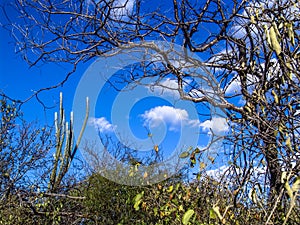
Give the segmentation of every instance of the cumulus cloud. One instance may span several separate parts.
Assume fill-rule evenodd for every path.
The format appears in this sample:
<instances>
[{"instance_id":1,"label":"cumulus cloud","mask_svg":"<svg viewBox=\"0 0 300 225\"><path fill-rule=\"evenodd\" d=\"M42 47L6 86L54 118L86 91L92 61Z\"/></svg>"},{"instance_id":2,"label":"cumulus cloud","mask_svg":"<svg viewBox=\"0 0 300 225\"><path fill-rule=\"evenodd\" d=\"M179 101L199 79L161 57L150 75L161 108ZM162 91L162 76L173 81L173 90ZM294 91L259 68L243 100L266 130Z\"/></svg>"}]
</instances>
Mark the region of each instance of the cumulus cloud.
<instances>
[{"instance_id":1,"label":"cumulus cloud","mask_svg":"<svg viewBox=\"0 0 300 225\"><path fill-rule=\"evenodd\" d=\"M235 75L228 84L225 88L225 94L229 95L230 94L240 94L241 92L241 83L240 78L236 75ZM268 67L266 75L268 82L274 75L275 74L281 74L282 72L280 69L280 65L278 60L274 58L269 61L272 63ZM259 82L259 78L255 76L252 74L247 74L247 77L246 84L250 90L252 89L253 91L256 87L254 86ZM265 63L261 63L260 65L260 69L261 67L263 72L264 71L266 66Z\"/></svg>"},{"instance_id":2,"label":"cumulus cloud","mask_svg":"<svg viewBox=\"0 0 300 225\"><path fill-rule=\"evenodd\" d=\"M89 123L90 124L94 126L95 128L101 132L109 132L113 131L116 127L116 126L108 122L106 118L105 117L102 117L98 118L90 118Z\"/></svg>"},{"instance_id":3,"label":"cumulus cloud","mask_svg":"<svg viewBox=\"0 0 300 225\"><path fill-rule=\"evenodd\" d=\"M199 122L198 120L193 120L189 119L189 116L187 111L183 109L176 108L169 106L158 106L156 107L151 109L147 111L143 114L141 116L145 121L144 120L144 125L152 127L156 127L163 123L169 125L169 130L176 130L182 125L187 125L194 126L200 123Z\"/></svg>"},{"instance_id":4,"label":"cumulus cloud","mask_svg":"<svg viewBox=\"0 0 300 225\"><path fill-rule=\"evenodd\" d=\"M122 17L127 17L129 13L130 14L133 9L134 4L134 0L118 0L114 2L114 7L116 8L113 8L112 13L116 18L117 19L122 19Z\"/></svg>"},{"instance_id":5,"label":"cumulus cloud","mask_svg":"<svg viewBox=\"0 0 300 225\"><path fill-rule=\"evenodd\" d=\"M115 0L109 4L112 4L112 7L110 9L110 16L111 16L115 19L119 20L122 19L124 20L129 19L128 16L132 11L134 7L135 0ZM106 8L108 3L107 2L103 2L99 0L85 0L86 6L86 13L92 15L93 15L95 9L102 8L100 7Z\"/></svg>"},{"instance_id":6,"label":"cumulus cloud","mask_svg":"<svg viewBox=\"0 0 300 225\"><path fill-rule=\"evenodd\" d=\"M237 94L241 92L241 83L239 78L235 78L235 80L234 78L226 88L225 93L226 95L233 94Z\"/></svg>"},{"instance_id":7,"label":"cumulus cloud","mask_svg":"<svg viewBox=\"0 0 300 225\"><path fill-rule=\"evenodd\" d=\"M198 119L190 119L187 111L183 109L176 108L169 106L158 106L144 112L141 116L144 120L144 126L157 127L163 123L169 126L169 130L176 131L181 126L185 126L198 127L209 134L212 132L217 135L222 135L230 129L227 123L225 118L219 117L214 117L210 120L207 120L201 123Z\"/></svg>"},{"instance_id":8,"label":"cumulus cloud","mask_svg":"<svg viewBox=\"0 0 300 225\"><path fill-rule=\"evenodd\" d=\"M213 169L206 171L207 175L215 179L217 179L223 176L224 176L224 174L229 168L229 166L225 165L221 166L219 168Z\"/></svg>"},{"instance_id":9,"label":"cumulus cloud","mask_svg":"<svg viewBox=\"0 0 300 225\"><path fill-rule=\"evenodd\" d=\"M233 28L232 33L236 38L240 38L244 37L247 33L245 24L248 24L251 16L255 16L256 12L260 17L265 17L261 19L265 21L270 21L275 20L267 13L263 13L264 9L268 9L272 10L272 8L276 7L277 3L273 0L263 0L259 1L249 1L249 5L245 7L243 13L242 11L242 16L235 20L235 24ZM299 6L295 4L294 6L286 7L282 9L284 13L286 18L289 18L290 21L295 19L299 17L300 9L299 11ZM255 35L259 36L260 35L255 25L250 25L250 30L252 34L252 38ZM261 27L266 24L268 23L266 22L261 22L259 23ZM253 38L253 40L258 40L260 39Z\"/></svg>"},{"instance_id":10,"label":"cumulus cloud","mask_svg":"<svg viewBox=\"0 0 300 225\"><path fill-rule=\"evenodd\" d=\"M215 179L226 178L226 177L229 178L229 182L230 180L232 175L236 174L242 176L243 172L243 170L244 169L235 167L234 170L235 171L234 173L232 169L231 170L229 165L223 165L217 168L213 169L211 169L206 171L207 175ZM260 184L263 184L265 180L266 171L266 167L258 166L254 166L252 169L252 177L250 178L252 181L256 183L258 181L262 183ZM226 172L227 174L226 176L225 174Z\"/></svg>"},{"instance_id":11,"label":"cumulus cloud","mask_svg":"<svg viewBox=\"0 0 300 225\"><path fill-rule=\"evenodd\" d=\"M162 81L158 84L153 87L152 88L154 92L160 94L164 94L168 96L171 96L175 98L179 98L178 88L178 84L177 80L168 78Z\"/></svg>"},{"instance_id":12,"label":"cumulus cloud","mask_svg":"<svg viewBox=\"0 0 300 225\"><path fill-rule=\"evenodd\" d=\"M229 130L229 126L228 125L225 118L221 117L214 117L210 120L207 120L199 124L203 131L210 133L212 132L214 134L218 135L222 135Z\"/></svg>"},{"instance_id":13,"label":"cumulus cloud","mask_svg":"<svg viewBox=\"0 0 300 225\"><path fill-rule=\"evenodd\" d=\"M175 99L180 99L180 96L178 90L178 81L175 79L168 78L163 80L151 88L151 90L158 94L161 94L172 97ZM202 97L205 95L214 95L214 93L212 89L207 87L203 88L203 86L201 89L193 87L192 82L192 80L186 79L185 79L183 83L183 90L190 96L196 98Z\"/></svg>"}]
</instances>

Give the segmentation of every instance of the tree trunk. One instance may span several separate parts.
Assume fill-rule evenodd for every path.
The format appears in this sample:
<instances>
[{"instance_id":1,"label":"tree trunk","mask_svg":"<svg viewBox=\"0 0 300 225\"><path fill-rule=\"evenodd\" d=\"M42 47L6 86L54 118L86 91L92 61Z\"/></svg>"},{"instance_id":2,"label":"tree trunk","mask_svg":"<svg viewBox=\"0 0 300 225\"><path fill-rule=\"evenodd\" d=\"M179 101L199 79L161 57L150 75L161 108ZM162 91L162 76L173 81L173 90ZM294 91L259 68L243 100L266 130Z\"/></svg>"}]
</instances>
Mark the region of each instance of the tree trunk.
<instances>
[{"instance_id":1,"label":"tree trunk","mask_svg":"<svg viewBox=\"0 0 300 225\"><path fill-rule=\"evenodd\" d=\"M279 194L282 187L281 180L281 172L282 174L280 163L279 165L277 150L273 145L266 145L265 155L268 167L269 178L270 184L270 195L271 199L273 199Z\"/></svg>"}]
</instances>

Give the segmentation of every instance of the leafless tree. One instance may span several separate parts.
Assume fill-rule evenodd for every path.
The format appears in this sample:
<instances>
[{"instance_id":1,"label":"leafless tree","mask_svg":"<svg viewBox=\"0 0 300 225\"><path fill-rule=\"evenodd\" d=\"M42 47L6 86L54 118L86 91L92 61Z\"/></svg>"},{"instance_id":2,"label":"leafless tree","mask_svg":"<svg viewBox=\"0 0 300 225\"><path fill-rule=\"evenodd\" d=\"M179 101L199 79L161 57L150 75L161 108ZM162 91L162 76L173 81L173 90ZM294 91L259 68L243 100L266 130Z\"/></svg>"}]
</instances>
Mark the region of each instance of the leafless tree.
<instances>
[{"instance_id":1,"label":"leafless tree","mask_svg":"<svg viewBox=\"0 0 300 225\"><path fill-rule=\"evenodd\" d=\"M33 124L22 121L20 113L17 109L17 106L6 99L1 99L1 108L0 113L1 117L0 132L0 196L0 200L3 204L11 195L17 194L19 190L28 191L35 191L45 185L41 179L42 174L41 169L45 173L44 168L41 166L47 164L47 155L49 151L53 146L51 139L51 133L49 128L38 128Z\"/></svg>"}]
</instances>

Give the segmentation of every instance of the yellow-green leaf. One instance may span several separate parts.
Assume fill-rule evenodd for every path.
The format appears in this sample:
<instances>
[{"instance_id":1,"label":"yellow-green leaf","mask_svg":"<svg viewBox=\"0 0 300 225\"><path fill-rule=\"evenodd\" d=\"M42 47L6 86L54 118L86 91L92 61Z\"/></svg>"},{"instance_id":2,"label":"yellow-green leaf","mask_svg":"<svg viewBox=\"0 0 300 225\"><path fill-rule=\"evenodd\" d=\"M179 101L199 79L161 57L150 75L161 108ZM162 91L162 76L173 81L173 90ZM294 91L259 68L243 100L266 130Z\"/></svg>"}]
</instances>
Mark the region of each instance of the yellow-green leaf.
<instances>
[{"instance_id":1,"label":"yellow-green leaf","mask_svg":"<svg viewBox=\"0 0 300 225\"><path fill-rule=\"evenodd\" d=\"M139 206L142 201L142 198L144 194L144 192L140 192L142 193L137 194L134 199L134 208L137 212L139 210Z\"/></svg>"},{"instance_id":2,"label":"yellow-green leaf","mask_svg":"<svg viewBox=\"0 0 300 225\"><path fill-rule=\"evenodd\" d=\"M274 26L271 26L269 32L270 40L271 44L271 48L275 51L278 56L279 56L282 50L281 51L281 46L280 46L276 32Z\"/></svg>"},{"instance_id":3,"label":"yellow-green leaf","mask_svg":"<svg viewBox=\"0 0 300 225\"><path fill-rule=\"evenodd\" d=\"M134 207L134 208L137 212L139 210L139 206L142 200L140 199L139 201L135 202Z\"/></svg>"},{"instance_id":4,"label":"yellow-green leaf","mask_svg":"<svg viewBox=\"0 0 300 225\"><path fill-rule=\"evenodd\" d=\"M204 162L200 162L200 170L201 170L205 169L206 165Z\"/></svg>"},{"instance_id":5,"label":"yellow-green leaf","mask_svg":"<svg viewBox=\"0 0 300 225\"><path fill-rule=\"evenodd\" d=\"M210 218L211 219L217 219L217 217L213 209L210 209L209 213L210 215L209 214Z\"/></svg>"},{"instance_id":6,"label":"yellow-green leaf","mask_svg":"<svg viewBox=\"0 0 300 225\"><path fill-rule=\"evenodd\" d=\"M300 177L299 175L296 179L296 180L292 186L292 191L294 192L298 192L300 189Z\"/></svg>"},{"instance_id":7,"label":"yellow-green leaf","mask_svg":"<svg viewBox=\"0 0 300 225\"><path fill-rule=\"evenodd\" d=\"M193 215L194 214L194 210L192 209L190 209L186 211L182 219L182 223L185 225L186 225L190 222L189 221Z\"/></svg>"},{"instance_id":8,"label":"yellow-green leaf","mask_svg":"<svg viewBox=\"0 0 300 225\"><path fill-rule=\"evenodd\" d=\"M178 207L178 211L183 211L184 210L183 205L181 205Z\"/></svg>"},{"instance_id":9,"label":"yellow-green leaf","mask_svg":"<svg viewBox=\"0 0 300 225\"><path fill-rule=\"evenodd\" d=\"M278 104L279 102L278 97L274 90L272 90L272 94L274 98L275 103Z\"/></svg>"},{"instance_id":10,"label":"yellow-green leaf","mask_svg":"<svg viewBox=\"0 0 300 225\"><path fill-rule=\"evenodd\" d=\"M142 193L137 194L134 199L135 202L137 202L143 197L144 193L145 192L140 192Z\"/></svg>"},{"instance_id":11,"label":"yellow-green leaf","mask_svg":"<svg viewBox=\"0 0 300 225\"><path fill-rule=\"evenodd\" d=\"M272 26L278 38L279 36L279 39L281 35L279 31L276 23L274 22L273 21Z\"/></svg>"},{"instance_id":12,"label":"yellow-green leaf","mask_svg":"<svg viewBox=\"0 0 300 225\"><path fill-rule=\"evenodd\" d=\"M292 23L288 23L287 26L288 32L288 36L290 40L292 45L294 46L295 44L294 34L293 25Z\"/></svg>"},{"instance_id":13,"label":"yellow-green leaf","mask_svg":"<svg viewBox=\"0 0 300 225\"><path fill-rule=\"evenodd\" d=\"M264 28L267 42L271 48L272 45L270 37L270 35L267 25L264 25Z\"/></svg>"},{"instance_id":14,"label":"yellow-green leaf","mask_svg":"<svg viewBox=\"0 0 300 225\"><path fill-rule=\"evenodd\" d=\"M187 158L189 156L189 152L185 151L187 152L183 152L178 156L181 158Z\"/></svg>"},{"instance_id":15,"label":"yellow-green leaf","mask_svg":"<svg viewBox=\"0 0 300 225\"><path fill-rule=\"evenodd\" d=\"M198 147L192 152L195 154L200 153L200 149Z\"/></svg>"},{"instance_id":16,"label":"yellow-green leaf","mask_svg":"<svg viewBox=\"0 0 300 225\"><path fill-rule=\"evenodd\" d=\"M288 182L288 180L287 180L284 185L285 188L289 197L292 199L293 197L293 191Z\"/></svg>"},{"instance_id":17,"label":"yellow-green leaf","mask_svg":"<svg viewBox=\"0 0 300 225\"><path fill-rule=\"evenodd\" d=\"M173 185L172 185L168 187L167 192L169 192L169 193L173 191Z\"/></svg>"},{"instance_id":18,"label":"yellow-green leaf","mask_svg":"<svg viewBox=\"0 0 300 225\"><path fill-rule=\"evenodd\" d=\"M292 149L290 137L287 137L286 142L285 140L286 145L291 152L292 150Z\"/></svg>"},{"instance_id":19,"label":"yellow-green leaf","mask_svg":"<svg viewBox=\"0 0 300 225\"><path fill-rule=\"evenodd\" d=\"M194 157L190 159L190 160L192 167L196 164L196 159Z\"/></svg>"},{"instance_id":20,"label":"yellow-green leaf","mask_svg":"<svg viewBox=\"0 0 300 225\"><path fill-rule=\"evenodd\" d=\"M176 186L175 190L178 191L181 185L181 183L177 183Z\"/></svg>"}]
</instances>

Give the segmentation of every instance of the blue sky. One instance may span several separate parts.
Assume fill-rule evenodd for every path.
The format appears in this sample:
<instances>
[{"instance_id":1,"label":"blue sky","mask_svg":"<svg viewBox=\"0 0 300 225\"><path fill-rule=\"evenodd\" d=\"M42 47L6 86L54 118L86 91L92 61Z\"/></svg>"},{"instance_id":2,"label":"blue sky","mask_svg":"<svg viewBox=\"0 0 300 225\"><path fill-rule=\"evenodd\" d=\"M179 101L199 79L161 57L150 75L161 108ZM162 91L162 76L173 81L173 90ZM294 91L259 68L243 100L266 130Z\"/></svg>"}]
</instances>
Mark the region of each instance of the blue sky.
<instances>
[{"instance_id":1,"label":"blue sky","mask_svg":"<svg viewBox=\"0 0 300 225\"><path fill-rule=\"evenodd\" d=\"M16 54L15 51L14 41L6 30L1 29L0 52L0 89L9 97L20 100L25 100L31 96L37 90L57 84L62 80L65 74L70 71L71 67L67 68L66 65L46 64L36 67L29 68L28 64L22 59L21 55ZM37 120L43 123L46 122L52 123L54 110L57 110L59 98L59 93L61 90L64 94L65 100L65 106L68 112L71 110L71 99L76 87L76 83L80 79L80 74L85 67L81 67L70 79L64 86L64 87L49 91L44 92L40 94L40 97L47 107L55 108L56 109L46 111L46 116L42 105L38 103L35 97L22 106L22 110L24 114L24 118L29 121Z\"/></svg>"},{"instance_id":2,"label":"blue sky","mask_svg":"<svg viewBox=\"0 0 300 225\"><path fill-rule=\"evenodd\" d=\"M211 120L199 116L197 112L204 110L207 112L207 109L202 108L190 102L178 101L178 97L176 92L157 88L152 91L148 88L144 87L133 91L117 92L106 83L95 100L95 111L89 121L89 127L95 129L95 127L102 132L115 137L121 140L125 139L129 142L133 142L144 151L153 151L153 144L158 145L160 149L166 157L176 148L185 151L191 146L195 147L197 146L204 147L208 142L210 137L209 133L211 129L220 134L228 129L223 119L216 118ZM31 96L36 90L54 85L63 80L65 76L73 67L63 64L55 64L49 63L30 68L22 58L21 55L15 54L15 48L13 39L7 31L1 29L0 54L0 90L10 97L16 99L24 100ZM93 61L89 62L80 64L77 70L62 87L48 91L43 92L38 96L44 104L51 108L45 110L41 104L34 98L25 103L22 107L25 119L29 121L37 121L43 124L53 125L54 112L58 110L59 92L63 92L64 100L64 104L67 114L74 109L73 101L81 78L90 70L93 65ZM167 78L162 81L164 86L176 89L176 81ZM79 108L78 105L74 106L84 112L84 100ZM147 135L150 130L152 138ZM95 84L90 83L91 87ZM4 16L0 13L0 17ZM78 126L82 126L78 122Z\"/></svg>"}]
</instances>

